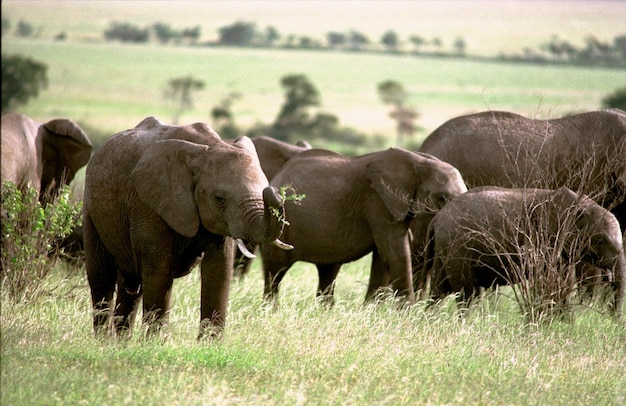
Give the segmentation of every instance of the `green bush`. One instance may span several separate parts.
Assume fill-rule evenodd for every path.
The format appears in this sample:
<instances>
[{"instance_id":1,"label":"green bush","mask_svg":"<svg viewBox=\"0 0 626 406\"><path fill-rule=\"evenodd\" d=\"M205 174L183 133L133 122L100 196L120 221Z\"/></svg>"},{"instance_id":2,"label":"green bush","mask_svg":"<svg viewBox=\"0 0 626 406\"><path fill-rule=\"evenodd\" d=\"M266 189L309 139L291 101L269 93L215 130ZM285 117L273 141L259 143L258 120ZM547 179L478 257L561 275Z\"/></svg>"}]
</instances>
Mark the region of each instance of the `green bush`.
<instances>
[{"instance_id":1,"label":"green bush","mask_svg":"<svg viewBox=\"0 0 626 406\"><path fill-rule=\"evenodd\" d=\"M2 217L1 230L2 234L1 275L2 288L12 299L21 300L36 294L40 283L54 265L61 251L59 245L71 232L74 226L80 225L81 219L80 215L82 203L73 201L69 185L65 185L54 199L44 207L39 203L37 190L29 187L23 194L12 182L2 182Z\"/></svg>"},{"instance_id":2,"label":"green bush","mask_svg":"<svg viewBox=\"0 0 626 406\"><path fill-rule=\"evenodd\" d=\"M602 99L602 107L607 108L618 108L622 110L626 110L626 87L616 89L616 90Z\"/></svg>"}]
</instances>

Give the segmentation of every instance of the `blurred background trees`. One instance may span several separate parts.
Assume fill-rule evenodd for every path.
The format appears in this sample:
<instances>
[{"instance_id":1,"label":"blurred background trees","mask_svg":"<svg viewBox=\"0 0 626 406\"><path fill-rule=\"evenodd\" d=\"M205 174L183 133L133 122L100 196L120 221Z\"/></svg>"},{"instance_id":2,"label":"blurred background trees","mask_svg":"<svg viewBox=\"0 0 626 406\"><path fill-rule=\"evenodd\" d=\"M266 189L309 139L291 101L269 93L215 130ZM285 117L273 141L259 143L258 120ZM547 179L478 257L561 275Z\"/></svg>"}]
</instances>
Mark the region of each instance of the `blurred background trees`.
<instances>
[{"instance_id":1,"label":"blurred background trees","mask_svg":"<svg viewBox=\"0 0 626 406\"><path fill-rule=\"evenodd\" d=\"M379 96L383 104L388 104L392 106L391 112L389 113L390 117L396 121L396 146L401 147L405 147L405 136L411 136L416 131L416 127L414 121L420 116L416 109L406 105L409 95L401 83L394 80L388 80L379 83L377 88Z\"/></svg>"},{"instance_id":2,"label":"blurred background trees","mask_svg":"<svg viewBox=\"0 0 626 406\"><path fill-rule=\"evenodd\" d=\"M614 92L606 96L602 101L602 107L607 108L618 108L622 110L626 111L626 87L624 87L614 91Z\"/></svg>"},{"instance_id":3,"label":"blurred background trees","mask_svg":"<svg viewBox=\"0 0 626 406\"><path fill-rule=\"evenodd\" d=\"M178 121L183 112L193 107L193 101L192 92L196 90L202 90L205 86L205 82L190 75L170 79L167 84L164 91L164 98L172 103L173 111L172 125L178 124Z\"/></svg>"},{"instance_id":4,"label":"blurred background trees","mask_svg":"<svg viewBox=\"0 0 626 406\"><path fill-rule=\"evenodd\" d=\"M2 98L1 107L2 113L12 110L27 103L32 98L37 97L40 91L48 86L47 72L48 68L45 64L36 60L18 55L1 56L2 75Z\"/></svg>"}]
</instances>

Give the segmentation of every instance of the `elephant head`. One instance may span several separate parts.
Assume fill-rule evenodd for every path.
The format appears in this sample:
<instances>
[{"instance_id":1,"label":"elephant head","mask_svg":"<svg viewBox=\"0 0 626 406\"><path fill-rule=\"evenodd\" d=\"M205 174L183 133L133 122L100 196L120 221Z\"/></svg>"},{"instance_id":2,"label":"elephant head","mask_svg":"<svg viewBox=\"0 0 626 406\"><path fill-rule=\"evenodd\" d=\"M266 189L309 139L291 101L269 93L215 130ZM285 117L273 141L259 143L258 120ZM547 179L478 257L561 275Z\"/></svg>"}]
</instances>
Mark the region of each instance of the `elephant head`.
<instances>
[{"instance_id":1,"label":"elephant head","mask_svg":"<svg viewBox=\"0 0 626 406\"><path fill-rule=\"evenodd\" d=\"M412 218L418 213L435 212L442 208L447 201L467 191L467 188L458 170L451 165L427 154L417 153L395 148L391 148L388 154L379 156L367 165L366 176L396 221L403 221L408 218ZM415 180L407 185L406 179Z\"/></svg>"},{"instance_id":2,"label":"elephant head","mask_svg":"<svg viewBox=\"0 0 626 406\"><path fill-rule=\"evenodd\" d=\"M615 292L613 307L613 311L619 313L622 307L624 292L624 275L626 275L626 261L624 257L623 241L619 223L616 217L609 211L598 204L586 195L576 193L567 187L561 187L550 192L546 202L538 202L529 206L528 217L536 228L547 227L547 234L554 237L555 247L562 250L563 254L567 261L575 263L577 272L577 276L584 290L595 284L609 282ZM546 210L538 210L542 205Z\"/></svg>"},{"instance_id":3,"label":"elephant head","mask_svg":"<svg viewBox=\"0 0 626 406\"><path fill-rule=\"evenodd\" d=\"M572 235L573 241L570 246L570 251L574 253L577 249L580 256L580 268L587 270L579 275L582 285L609 282L613 289L614 295L614 300L612 304L612 310L617 316L621 315L624 296L626 289L626 260L624 252L623 238L618 221L614 215L587 197L577 195L567 188L561 188L554 193L563 198L572 201L573 196L579 196L573 202L575 212L574 220L576 233ZM594 274L590 275L588 270L593 270Z\"/></svg>"},{"instance_id":4,"label":"elephant head","mask_svg":"<svg viewBox=\"0 0 626 406\"><path fill-rule=\"evenodd\" d=\"M282 208L282 199L275 188L270 187L262 171L252 142L246 136L231 144L221 143L210 146L177 139L170 139L153 142L144 152L131 174L131 179L140 199L154 210L173 230L186 237L196 236L201 225L211 233L231 236L237 239L258 243L276 240L282 231L283 224L279 219Z\"/></svg>"}]
</instances>

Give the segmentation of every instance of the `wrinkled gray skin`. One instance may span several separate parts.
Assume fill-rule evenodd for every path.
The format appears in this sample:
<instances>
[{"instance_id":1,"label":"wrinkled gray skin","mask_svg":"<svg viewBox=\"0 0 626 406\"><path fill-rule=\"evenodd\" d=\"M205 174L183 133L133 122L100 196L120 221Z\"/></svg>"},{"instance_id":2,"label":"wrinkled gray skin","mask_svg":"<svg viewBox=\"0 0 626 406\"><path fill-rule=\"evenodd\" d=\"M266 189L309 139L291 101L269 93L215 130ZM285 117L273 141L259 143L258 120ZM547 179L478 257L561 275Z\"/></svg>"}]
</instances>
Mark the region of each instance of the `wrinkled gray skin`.
<instances>
[{"instance_id":1,"label":"wrinkled gray skin","mask_svg":"<svg viewBox=\"0 0 626 406\"><path fill-rule=\"evenodd\" d=\"M57 119L42 123L38 122L27 116L13 112L2 114L1 121L1 175L2 181L12 181L20 191L25 191L28 184L40 191L40 202L45 202L48 196L53 196L61 186L70 182L80 168L87 164L92 150L92 145L87 135L76 123L67 119Z\"/></svg>"},{"instance_id":2,"label":"wrinkled gray skin","mask_svg":"<svg viewBox=\"0 0 626 406\"><path fill-rule=\"evenodd\" d=\"M215 132L202 123L185 126L166 126L153 117L148 117L132 129L119 133L111 138L94 154L86 173L84 205L84 225L86 264L94 311L94 327L97 332L109 330L112 315L116 333L129 329L133 322L138 302L143 297L143 317L151 332L167 321L173 279L189 273L201 255L201 336L221 331L225 323L230 280L233 266L234 238L257 243L273 241L280 235L283 225L272 212L283 213L282 201L275 188L271 188L261 169L252 141L245 137L230 144L222 141ZM117 283L117 296L115 306L112 302Z\"/></svg>"},{"instance_id":3,"label":"wrinkled gray skin","mask_svg":"<svg viewBox=\"0 0 626 406\"><path fill-rule=\"evenodd\" d=\"M460 171L468 187L491 186L514 188L534 188L557 189L562 186L587 195L612 212L616 217L624 234L626 230L626 114L618 108L585 113L551 120L533 120L514 113L499 111L488 111L454 118L444 123L423 141L419 151L433 155L451 164ZM417 217L411 226L414 236L424 236L432 216ZM424 238L414 238L414 268L417 273L422 268L424 247L420 245Z\"/></svg>"},{"instance_id":4,"label":"wrinkled gray skin","mask_svg":"<svg viewBox=\"0 0 626 406\"><path fill-rule=\"evenodd\" d=\"M266 136L252 137L262 169L267 178L270 182L283 165L293 156L301 152L312 148L310 144L304 141L300 141L294 145ZM240 253L237 247L236 252L234 275L239 278L243 278L249 271L251 265L252 259ZM256 247L248 246L249 252L254 252Z\"/></svg>"},{"instance_id":5,"label":"wrinkled gray skin","mask_svg":"<svg viewBox=\"0 0 626 406\"><path fill-rule=\"evenodd\" d=\"M460 117L447 121L426 138L420 148L420 152L429 153L455 166L461 173L468 187L489 186L556 189L563 186L587 195L606 208L611 210L620 223L622 230L626 229L626 113L618 109L610 109L579 114L552 120L533 120L513 113L498 111L489 111Z\"/></svg>"},{"instance_id":6,"label":"wrinkled gray skin","mask_svg":"<svg viewBox=\"0 0 626 406\"><path fill-rule=\"evenodd\" d=\"M569 269L576 269L579 278L593 276L589 271L597 272L600 268L614 289L613 311L619 315L622 309L626 277L626 263L621 232L615 216L588 198L577 194L565 187L556 190L534 189L511 189L491 187L473 189L452 200L436 214L429 227L429 243L427 249L427 258L423 273L426 279L424 285L431 284L431 296L437 299L454 292L460 292L459 300L471 299L480 287L486 288L519 280L519 275L512 274L512 269L530 269L534 252L542 265L557 266L565 272ZM576 280L568 279L573 284Z\"/></svg>"},{"instance_id":7,"label":"wrinkled gray skin","mask_svg":"<svg viewBox=\"0 0 626 406\"><path fill-rule=\"evenodd\" d=\"M451 198L467 190L458 171L448 164L436 159L401 149L392 148L387 150L355 157L347 157L327 150L313 149L300 153L288 160L271 182L272 186L292 185L296 194L306 195L299 205L289 200L285 205L286 220L290 223L285 228L282 239L295 247L292 251L281 251L268 244L261 245L265 282L265 297L270 300L276 297L280 282L291 265L299 260L316 264L319 277L317 293L327 304L332 304L334 282L341 265L373 252L373 259L366 300L372 299L379 288L391 286L392 290L412 302L413 293L409 239L409 222L415 213L428 210L438 210Z\"/></svg>"}]
</instances>

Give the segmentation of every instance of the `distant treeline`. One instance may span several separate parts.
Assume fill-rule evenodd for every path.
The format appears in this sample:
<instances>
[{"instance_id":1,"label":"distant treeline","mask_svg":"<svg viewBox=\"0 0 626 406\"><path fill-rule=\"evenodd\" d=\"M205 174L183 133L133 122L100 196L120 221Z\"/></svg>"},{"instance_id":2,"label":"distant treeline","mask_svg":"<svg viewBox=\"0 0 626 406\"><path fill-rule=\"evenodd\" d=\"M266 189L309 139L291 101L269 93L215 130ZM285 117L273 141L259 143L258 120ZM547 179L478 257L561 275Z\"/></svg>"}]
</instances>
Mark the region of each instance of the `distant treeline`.
<instances>
[{"instance_id":1,"label":"distant treeline","mask_svg":"<svg viewBox=\"0 0 626 406\"><path fill-rule=\"evenodd\" d=\"M260 30L254 22L238 21L218 29L218 35L215 40L200 42L201 26L174 28L168 23L160 22L144 27L127 22L113 21L103 33L104 40L139 43L154 42L179 45L257 47L291 49L335 50L357 52L381 52L408 55L422 55L446 57L464 57L479 58L470 54L464 37L458 36L447 45L440 37L428 38L418 35L411 35L403 39L392 29L388 30L376 41L372 40L365 34L356 30L327 32L323 40L316 38L291 34L283 35L272 25ZM525 48L517 54L502 54L491 57L496 59L537 63L558 63L626 67L626 32L615 37L612 42L605 42L590 34L586 36L582 47L577 47L567 40L555 36L537 49ZM24 37L37 36L38 32L26 21L20 19L14 30L14 35ZM11 22L2 16L2 35L12 30ZM67 40L67 32L62 32L55 35L56 40Z\"/></svg>"}]
</instances>

